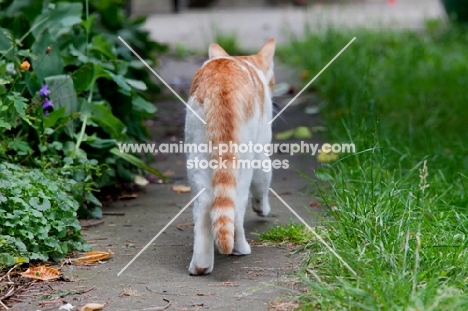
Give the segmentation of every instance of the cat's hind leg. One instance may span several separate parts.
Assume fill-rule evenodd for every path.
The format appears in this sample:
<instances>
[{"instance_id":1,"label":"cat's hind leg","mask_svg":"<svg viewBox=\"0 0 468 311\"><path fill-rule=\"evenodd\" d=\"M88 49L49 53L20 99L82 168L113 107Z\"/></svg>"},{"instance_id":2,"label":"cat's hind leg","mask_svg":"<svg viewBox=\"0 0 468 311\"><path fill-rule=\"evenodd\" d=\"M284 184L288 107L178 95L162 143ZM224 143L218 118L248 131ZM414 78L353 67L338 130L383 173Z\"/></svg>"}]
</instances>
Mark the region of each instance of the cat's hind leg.
<instances>
[{"instance_id":1,"label":"cat's hind leg","mask_svg":"<svg viewBox=\"0 0 468 311\"><path fill-rule=\"evenodd\" d=\"M247 241L245 236L244 223L245 208L244 207L243 211L236 211L235 222L235 237L234 246L232 254L235 255L247 255L251 253L251 248ZM244 200L243 204L247 206L247 200Z\"/></svg>"},{"instance_id":2,"label":"cat's hind leg","mask_svg":"<svg viewBox=\"0 0 468 311\"><path fill-rule=\"evenodd\" d=\"M271 166L269 171L265 171L262 169L254 169L253 174L252 181L250 187L250 195L251 205L254 211L260 216L267 216L271 210L268 199L269 189L272 177L272 170ZM270 161L270 158L266 155L261 153L256 156L264 163L264 161Z\"/></svg>"},{"instance_id":3,"label":"cat's hind leg","mask_svg":"<svg viewBox=\"0 0 468 311\"><path fill-rule=\"evenodd\" d=\"M211 190L207 189L194 201L194 237L193 254L189 269L189 273L192 275L200 275L212 273L214 262L214 242L211 228L212 228L210 216L211 204Z\"/></svg>"},{"instance_id":4,"label":"cat's hind leg","mask_svg":"<svg viewBox=\"0 0 468 311\"><path fill-rule=\"evenodd\" d=\"M244 219L246 208L248 204L249 187L248 186L250 183L252 172L247 170L240 172L239 176L235 203L236 205L234 224L235 224L234 239L234 244L233 255L247 255L251 253L251 249L245 237L244 223Z\"/></svg>"}]
</instances>

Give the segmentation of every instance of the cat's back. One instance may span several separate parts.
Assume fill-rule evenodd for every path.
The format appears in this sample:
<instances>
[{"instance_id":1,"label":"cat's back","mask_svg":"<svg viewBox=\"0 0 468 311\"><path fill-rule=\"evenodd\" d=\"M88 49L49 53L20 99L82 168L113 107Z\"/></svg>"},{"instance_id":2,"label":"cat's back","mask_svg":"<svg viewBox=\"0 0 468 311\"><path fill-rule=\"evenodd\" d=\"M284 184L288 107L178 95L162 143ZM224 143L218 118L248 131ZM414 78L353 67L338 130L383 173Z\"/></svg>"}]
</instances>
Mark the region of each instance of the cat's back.
<instances>
[{"instance_id":1,"label":"cat's back","mask_svg":"<svg viewBox=\"0 0 468 311\"><path fill-rule=\"evenodd\" d=\"M208 61L199 69L195 75L190 92L191 97L194 97L201 106L206 102L212 102L212 99L220 99L224 101L234 102L238 105L248 107L256 104L255 102L263 103L264 91L264 84L258 71L247 61L234 57L220 57Z\"/></svg>"}]
</instances>

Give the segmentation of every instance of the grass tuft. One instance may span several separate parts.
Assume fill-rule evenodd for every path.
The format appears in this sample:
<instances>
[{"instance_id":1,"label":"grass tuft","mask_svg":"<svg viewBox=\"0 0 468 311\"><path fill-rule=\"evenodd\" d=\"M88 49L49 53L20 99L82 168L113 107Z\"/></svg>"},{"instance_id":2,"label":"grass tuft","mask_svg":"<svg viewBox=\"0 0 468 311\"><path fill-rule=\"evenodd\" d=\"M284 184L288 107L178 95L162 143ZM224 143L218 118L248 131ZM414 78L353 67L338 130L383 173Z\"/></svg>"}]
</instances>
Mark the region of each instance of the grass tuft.
<instances>
[{"instance_id":1,"label":"grass tuft","mask_svg":"<svg viewBox=\"0 0 468 311\"><path fill-rule=\"evenodd\" d=\"M292 222L289 224L284 226L280 225L275 226L271 226L264 232L259 234L260 241L269 242L280 245L287 244L306 245L312 238L312 234L306 229L304 225L299 225Z\"/></svg>"}]
</instances>

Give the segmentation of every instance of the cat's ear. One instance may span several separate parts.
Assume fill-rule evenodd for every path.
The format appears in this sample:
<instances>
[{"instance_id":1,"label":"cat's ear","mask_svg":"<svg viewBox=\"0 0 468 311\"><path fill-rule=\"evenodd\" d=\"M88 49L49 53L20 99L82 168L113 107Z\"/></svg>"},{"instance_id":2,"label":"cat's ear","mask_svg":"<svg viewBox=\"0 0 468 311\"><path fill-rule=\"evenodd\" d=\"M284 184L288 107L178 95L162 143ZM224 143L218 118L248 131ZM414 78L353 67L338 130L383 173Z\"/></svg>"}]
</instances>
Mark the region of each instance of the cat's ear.
<instances>
[{"instance_id":1,"label":"cat's ear","mask_svg":"<svg viewBox=\"0 0 468 311\"><path fill-rule=\"evenodd\" d=\"M269 39L264 45L258 54L262 56L265 61L269 64L273 63L273 60L275 52L275 39L271 38L273 39Z\"/></svg>"},{"instance_id":2,"label":"cat's ear","mask_svg":"<svg viewBox=\"0 0 468 311\"><path fill-rule=\"evenodd\" d=\"M215 43L211 43L209 47L209 59L212 59L218 57L229 56L222 47Z\"/></svg>"}]
</instances>

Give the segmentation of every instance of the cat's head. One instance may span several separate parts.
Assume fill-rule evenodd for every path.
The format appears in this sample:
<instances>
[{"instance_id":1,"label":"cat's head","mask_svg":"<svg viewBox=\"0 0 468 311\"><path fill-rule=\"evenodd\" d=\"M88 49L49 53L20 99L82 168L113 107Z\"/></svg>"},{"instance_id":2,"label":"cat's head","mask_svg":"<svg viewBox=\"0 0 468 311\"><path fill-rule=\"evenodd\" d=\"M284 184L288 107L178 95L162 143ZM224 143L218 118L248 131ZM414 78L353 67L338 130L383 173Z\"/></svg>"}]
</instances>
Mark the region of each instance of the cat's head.
<instances>
[{"instance_id":1,"label":"cat's head","mask_svg":"<svg viewBox=\"0 0 468 311\"><path fill-rule=\"evenodd\" d=\"M274 65L275 43L275 39L269 39L263 46L258 53L253 55L247 56L235 56L233 57L247 61L254 66L263 73L265 77L272 94L275 83L274 73L273 71ZM223 48L216 43L212 43L209 47L209 59L220 57L230 57Z\"/></svg>"}]
</instances>

